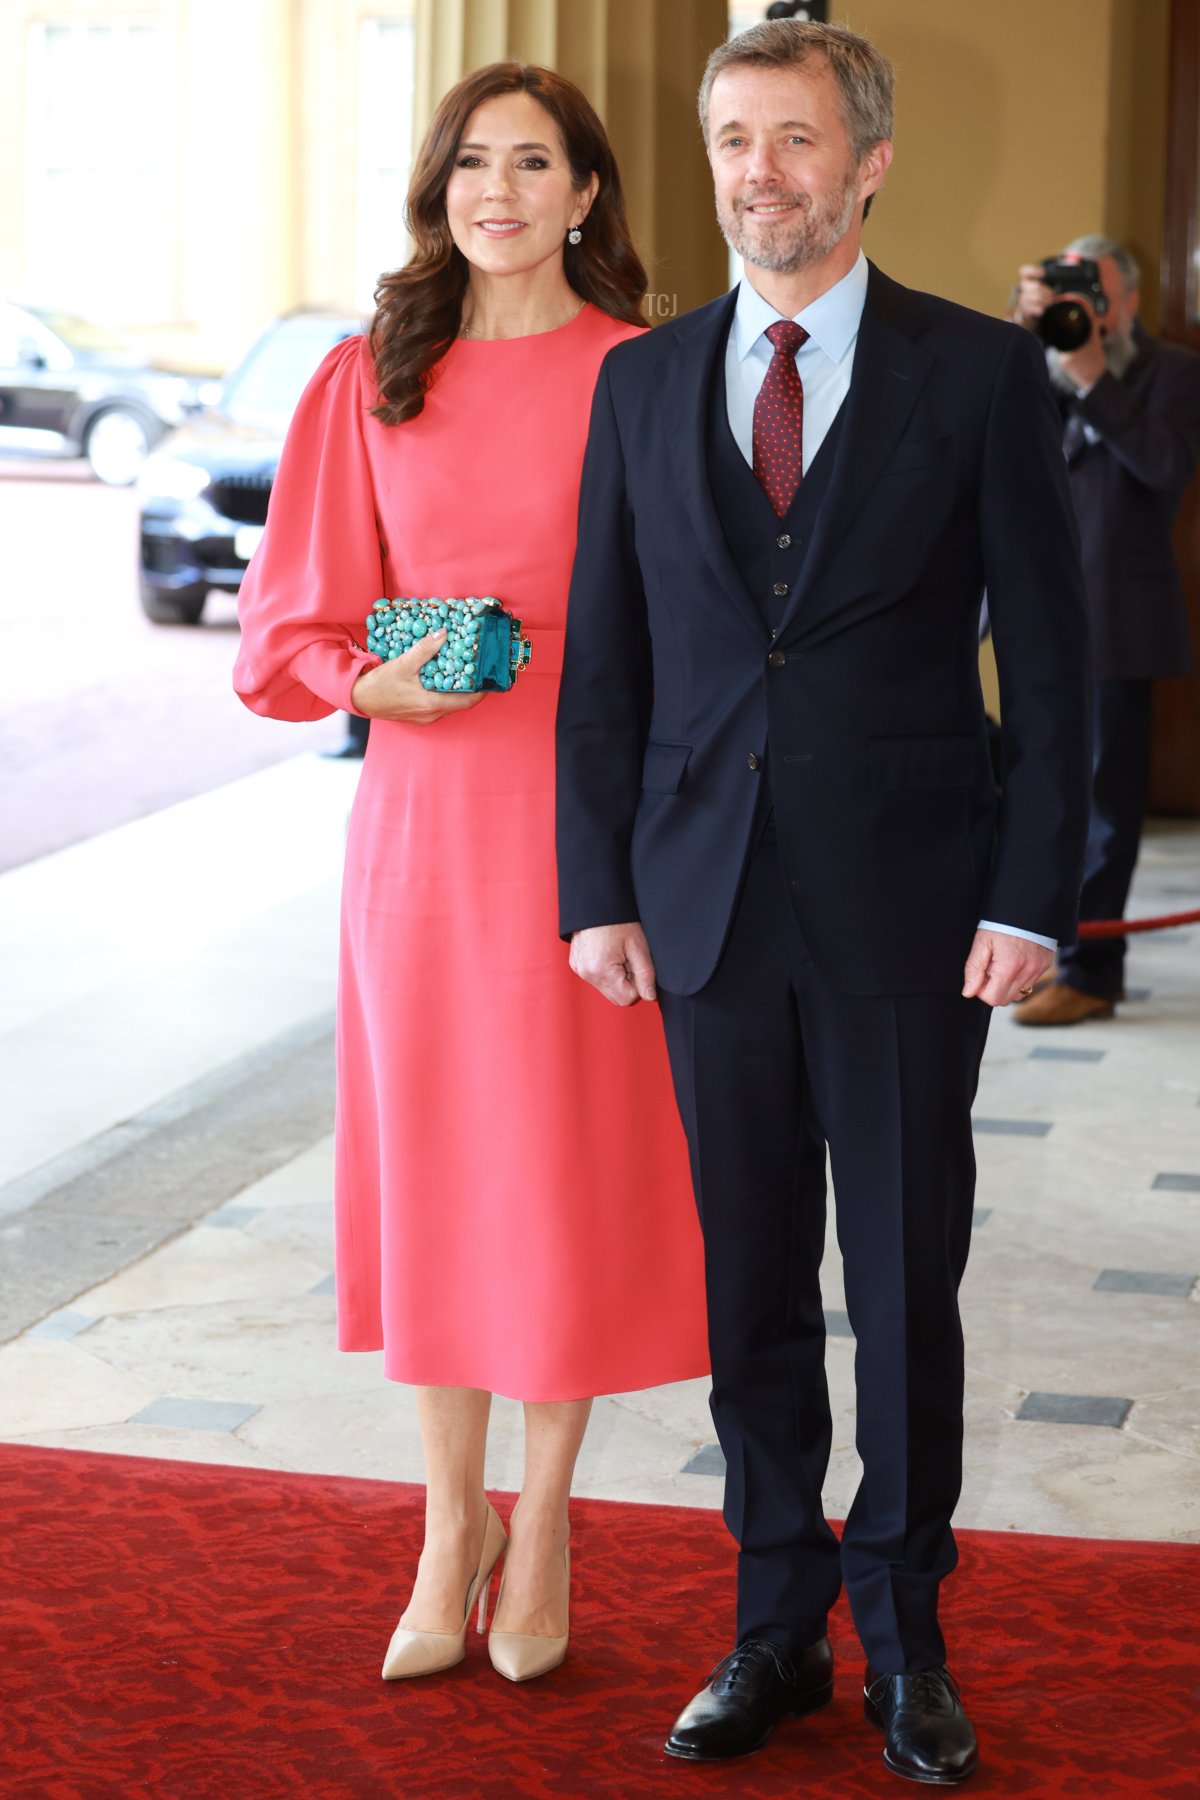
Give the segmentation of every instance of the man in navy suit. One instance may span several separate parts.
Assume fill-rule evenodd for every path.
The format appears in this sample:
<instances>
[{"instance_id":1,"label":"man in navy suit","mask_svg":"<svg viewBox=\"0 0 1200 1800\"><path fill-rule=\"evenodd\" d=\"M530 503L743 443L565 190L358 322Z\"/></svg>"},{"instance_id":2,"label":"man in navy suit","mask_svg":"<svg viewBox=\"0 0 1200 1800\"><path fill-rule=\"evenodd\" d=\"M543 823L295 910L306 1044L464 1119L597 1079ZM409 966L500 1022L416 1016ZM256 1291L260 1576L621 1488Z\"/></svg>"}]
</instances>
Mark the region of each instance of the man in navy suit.
<instances>
[{"instance_id":1,"label":"man in navy suit","mask_svg":"<svg viewBox=\"0 0 1200 1800\"><path fill-rule=\"evenodd\" d=\"M560 921L575 970L617 1005L660 1000L705 1238L714 1418L727 1463L725 1518L738 1544L737 1642L675 1724L667 1750L694 1759L754 1751L783 1716L823 1706L833 1689L825 1620L844 1580L868 1662L864 1701L896 1772L932 1782L963 1780L978 1758L937 1622L938 1584L956 1563L950 1522L961 1480L963 1345L956 1298L970 1238L974 1176L970 1113L990 1010L1030 989L1074 924L1087 807L1087 657L1081 572L1055 412L1039 347L1022 330L897 286L860 255L862 219L891 162L891 67L872 45L842 27L786 22L755 26L713 52L699 98L722 228L748 269L738 290L611 352L598 382L585 465L559 716ZM829 1147L849 1314L857 1341L857 1438L864 1474L839 1545L821 1510L831 1433L819 1274ZM1001 678L1007 778L998 820L976 659L980 595L987 584Z\"/></svg>"},{"instance_id":2,"label":"man in navy suit","mask_svg":"<svg viewBox=\"0 0 1200 1800\"><path fill-rule=\"evenodd\" d=\"M1092 804L1080 908L1083 920L1122 919L1137 859L1146 803L1151 747L1152 680L1189 674L1193 666L1188 618L1170 543L1175 518L1200 456L1200 357L1185 347L1154 340L1138 324L1141 273L1125 247L1106 237L1077 238L1063 253L1096 261L1108 309L1100 317L1081 294L1093 328L1084 344L1069 354L1047 348L1046 357L1063 425L1063 446L1080 533L1094 657L1094 736ZM1111 1015L1124 994L1125 938L1109 937L1066 945L1058 956L1057 975L1015 1013L1022 1026L1064 1026ZM1015 322L1032 331L1053 296L1037 264L1020 269L1012 313Z\"/></svg>"}]
</instances>

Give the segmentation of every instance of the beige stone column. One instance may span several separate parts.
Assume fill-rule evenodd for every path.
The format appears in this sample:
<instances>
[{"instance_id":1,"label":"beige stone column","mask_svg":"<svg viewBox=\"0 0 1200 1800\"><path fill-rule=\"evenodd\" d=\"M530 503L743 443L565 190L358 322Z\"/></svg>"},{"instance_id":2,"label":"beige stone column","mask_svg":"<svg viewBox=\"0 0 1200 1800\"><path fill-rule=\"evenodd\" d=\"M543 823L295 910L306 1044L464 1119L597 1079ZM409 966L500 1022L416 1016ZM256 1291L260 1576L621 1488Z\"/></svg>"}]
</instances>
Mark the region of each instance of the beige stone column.
<instances>
[{"instance_id":1,"label":"beige stone column","mask_svg":"<svg viewBox=\"0 0 1200 1800\"><path fill-rule=\"evenodd\" d=\"M710 175L696 119L695 98L706 56L726 36L726 0L416 0L416 131L418 142L440 96L467 72L489 62L510 58L550 66L577 83L589 96L606 124L619 162L634 238L648 270L651 318L681 313L716 295L728 285L726 250L715 225Z\"/></svg>"}]
</instances>

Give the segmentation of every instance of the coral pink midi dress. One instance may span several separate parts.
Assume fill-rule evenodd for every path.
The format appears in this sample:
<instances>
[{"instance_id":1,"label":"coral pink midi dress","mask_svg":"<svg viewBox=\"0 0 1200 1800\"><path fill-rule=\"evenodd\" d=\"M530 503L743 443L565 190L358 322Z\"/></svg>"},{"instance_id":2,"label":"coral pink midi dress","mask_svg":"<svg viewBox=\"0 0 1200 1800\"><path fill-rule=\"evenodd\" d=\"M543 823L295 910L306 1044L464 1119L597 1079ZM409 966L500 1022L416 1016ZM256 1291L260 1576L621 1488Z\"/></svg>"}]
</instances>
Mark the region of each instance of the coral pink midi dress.
<instances>
[{"instance_id":1,"label":"coral pink midi dress","mask_svg":"<svg viewBox=\"0 0 1200 1800\"><path fill-rule=\"evenodd\" d=\"M473 1386L524 1400L561 1400L646 1387L707 1370L701 1241L657 1007L615 1008L573 975L557 932L554 842L554 728L580 475L594 385L604 353L631 332L590 305L559 331L505 341L456 340L439 366L418 417L390 428L368 414L377 397L367 340L355 336L330 352L302 397L281 458L265 536L243 583L235 688L252 711L303 720L350 707L353 681L378 660L363 651L366 615L377 598L496 596L522 619L533 644L531 665L511 690L428 726L375 720L348 828L339 981L335 1208L338 1345L347 1350L383 1349L385 1374L404 1383Z\"/></svg>"}]
</instances>

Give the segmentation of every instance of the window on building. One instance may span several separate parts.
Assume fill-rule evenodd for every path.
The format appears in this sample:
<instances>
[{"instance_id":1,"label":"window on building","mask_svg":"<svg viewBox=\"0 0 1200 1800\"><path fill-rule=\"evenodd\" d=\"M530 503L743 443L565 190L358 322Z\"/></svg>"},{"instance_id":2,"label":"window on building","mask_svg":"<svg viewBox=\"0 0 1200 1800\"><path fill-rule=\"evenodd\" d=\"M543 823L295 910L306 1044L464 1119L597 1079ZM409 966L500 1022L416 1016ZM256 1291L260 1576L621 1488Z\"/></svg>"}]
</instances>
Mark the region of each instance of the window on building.
<instances>
[{"instance_id":1,"label":"window on building","mask_svg":"<svg viewBox=\"0 0 1200 1800\"><path fill-rule=\"evenodd\" d=\"M358 205L355 304L369 311L380 274L403 263L407 254L404 204L411 170L412 150L414 73L413 21L409 18L367 19L361 25L358 96L359 142Z\"/></svg>"},{"instance_id":2,"label":"window on building","mask_svg":"<svg viewBox=\"0 0 1200 1800\"><path fill-rule=\"evenodd\" d=\"M172 316L174 293L174 235L171 204L173 157L162 31L152 23L115 17L68 23L34 23L29 26L25 162L24 285L31 296L62 307L131 324L156 323Z\"/></svg>"}]
</instances>

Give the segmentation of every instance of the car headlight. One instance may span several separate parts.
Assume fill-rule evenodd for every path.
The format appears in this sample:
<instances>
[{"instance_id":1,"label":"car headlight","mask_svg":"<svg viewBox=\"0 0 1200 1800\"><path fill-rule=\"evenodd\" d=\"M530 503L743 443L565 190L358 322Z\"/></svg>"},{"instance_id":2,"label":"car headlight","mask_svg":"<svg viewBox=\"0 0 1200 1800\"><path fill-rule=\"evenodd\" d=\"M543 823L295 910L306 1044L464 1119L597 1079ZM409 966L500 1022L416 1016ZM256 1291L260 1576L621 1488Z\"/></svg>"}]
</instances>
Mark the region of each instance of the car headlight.
<instances>
[{"instance_id":1,"label":"car headlight","mask_svg":"<svg viewBox=\"0 0 1200 1800\"><path fill-rule=\"evenodd\" d=\"M142 495L163 497L184 500L197 497L210 485L210 470L165 452L155 452L147 458L137 479L137 488Z\"/></svg>"}]
</instances>

